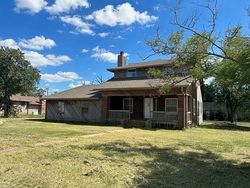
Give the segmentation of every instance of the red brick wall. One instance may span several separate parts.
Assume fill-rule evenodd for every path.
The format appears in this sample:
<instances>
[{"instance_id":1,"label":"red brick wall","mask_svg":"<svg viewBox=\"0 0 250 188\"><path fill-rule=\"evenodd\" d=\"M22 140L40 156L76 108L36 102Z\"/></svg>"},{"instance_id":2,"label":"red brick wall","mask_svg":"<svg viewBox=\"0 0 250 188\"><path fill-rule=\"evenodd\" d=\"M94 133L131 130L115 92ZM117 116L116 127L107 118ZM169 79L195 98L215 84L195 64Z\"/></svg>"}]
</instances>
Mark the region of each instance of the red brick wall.
<instances>
[{"instance_id":1,"label":"red brick wall","mask_svg":"<svg viewBox=\"0 0 250 188\"><path fill-rule=\"evenodd\" d=\"M108 120L108 112L110 104L110 98L107 96L103 96L101 100L101 112L102 110L101 115L101 120L105 122L106 121Z\"/></svg>"},{"instance_id":2,"label":"red brick wall","mask_svg":"<svg viewBox=\"0 0 250 188\"><path fill-rule=\"evenodd\" d=\"M185 127L185 123L184 110L184 95L178 95L178 125L177 125L179 129L183 129Z\"/></svg>"}]
</instances>

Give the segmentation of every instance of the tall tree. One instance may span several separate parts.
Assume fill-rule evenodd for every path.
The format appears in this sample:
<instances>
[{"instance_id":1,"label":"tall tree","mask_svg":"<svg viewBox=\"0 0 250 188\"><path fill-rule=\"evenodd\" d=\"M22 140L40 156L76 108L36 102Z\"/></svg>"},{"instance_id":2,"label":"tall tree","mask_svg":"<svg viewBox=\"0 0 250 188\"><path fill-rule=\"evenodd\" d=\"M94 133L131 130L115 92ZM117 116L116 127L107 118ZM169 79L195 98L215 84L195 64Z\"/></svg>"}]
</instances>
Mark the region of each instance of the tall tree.
<instances>
[{"instance_id":1,"label":"tall tree","mask_svg":"<svg viewBox=\"0 0 250 188\"><path fill-rule=\"evenodd\" d=\"M237 105L227 105L231 112L231 121L235 121L234 117L240 102L237 98L239 93L249 89L250 80L249 75L249 62L250 58L249 47L250 46L249 39L249 29L247 34L243 35L241 32L242 28L239 24L222 33L216 33L218 10L218 5L216 0L212 1L208 1L206 5L197 5L201 10L202 8L203 15L209 14L208 18L199 20L199 15L193 10L194 14L186 19L182 20L180 4L179 1L177 4L171 11L173 15L173 19L172 23L179 28L165 39L161 36L158 29L156 35L152 40L146 41L153 53L149 55L160 54L170 56L176 64L176 66L186 66L189 70L190 77L192 77L196 80L207 78L211 76L216 77L216 83L224 89L229 89L229 93L235 92L235 94L225 98L228 104L232 102L232 100L237 100ZM152 75L156 77L162 77L162 74L156 71L151 71ZM205 24L204 20L208 20Z\"/></svg>"},{"instance_id":2,"label":"tall tree","mask_svg":"<svg viewBox=\"0 0 250 188\"><path fill-rule=\"evenodd\" d=\"M229 31L229 36L236 35L224 41L224 49L236 59L236 62L228 60L224 60L216 64L215 75L215 83L220 89L226 103L228 114L229 120L232 122L236 122L237 118L236 116L238 109L244 105L249 104L250 98L250 76L249 78L250 72L250 42L249 38L243 37L240 32L236 33L230 33L233 31Z\"/></svg>"},{"instance_id":3,"label":"tall tree","mask_svg":"<svg viewBox=\"0 0 250 188\"><path fill-rule=\"evenodd\" d=\"M31 66L30 62L27 61L24 57L23 53L19 50L2 47L0 49L0 105L1 107L4 111L4 117L9 117L12 106L12 103L10 99L11 96L19 93L23 94L28 93L35 89L38 82L40 78L39 71L35 68Z\"/></svg>"}]
</instances>

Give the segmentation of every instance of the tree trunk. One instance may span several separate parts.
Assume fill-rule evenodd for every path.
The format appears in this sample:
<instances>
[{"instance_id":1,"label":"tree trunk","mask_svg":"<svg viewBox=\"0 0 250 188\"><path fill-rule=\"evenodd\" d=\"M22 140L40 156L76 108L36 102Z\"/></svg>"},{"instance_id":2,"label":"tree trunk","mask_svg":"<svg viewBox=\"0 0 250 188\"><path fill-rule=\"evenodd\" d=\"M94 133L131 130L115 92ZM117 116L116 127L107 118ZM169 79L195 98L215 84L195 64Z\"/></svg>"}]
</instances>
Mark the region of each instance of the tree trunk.
<instances>
[{"instance_id":1,"label":"tree trunk","mask_svg":"<svg viewBox=\"0 0 250 188\"><path fill-rule=\"evenodd\" d=\"M232 104L230 98L230 94L227 94L225 98L226 102L227 117L228 121L231 121L229 122L233 123L232 112Z\"/></svg>"},{"instance_id":2,"label":"tree trunk","mask_svg":"<svg viewBox=\"0 0 250 188\"><path fill-rule=\"evenodd\" d=\"M226 105L228 117L228 119L232 124L236 126L237 125L236 121L237 123L237 103L236 105L233 101L233 98L229 92L226 96Z\"/></svg>"},{"instance_id":3,"label":"tree trunk","mask_svg":"<svg viewBox=\"0 0 250 188\"><path fill-rule=\"evenodd\" d=\"M3 100L3 104L4 108L3 107L4 111L4 117L7 118L11 115L10 114L12 104L9 96L5 96Z\"/></svg>"},{"instance_id":4,"label":"tree trunk","mask_svg":"<svg viewBox=\"0 0 250 188\"><path fill-rule=\"evenodd\" d=\"M10 112L9 108L4 106L4 117L7 118L9 117Z\"/></svg>"}]
</instances>

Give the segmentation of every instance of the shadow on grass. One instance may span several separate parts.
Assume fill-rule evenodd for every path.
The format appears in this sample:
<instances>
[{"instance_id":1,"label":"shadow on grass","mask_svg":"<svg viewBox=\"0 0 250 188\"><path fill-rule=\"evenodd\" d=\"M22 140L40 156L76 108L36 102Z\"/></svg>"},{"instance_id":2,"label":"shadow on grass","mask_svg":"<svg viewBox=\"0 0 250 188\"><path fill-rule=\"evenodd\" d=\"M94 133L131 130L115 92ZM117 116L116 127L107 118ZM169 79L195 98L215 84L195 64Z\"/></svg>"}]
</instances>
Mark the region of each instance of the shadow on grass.
<instances>
[{"instance_id":1,"label":"shadow on grass","mask_svg":"<svg viewBox=\"0 0 250 188\"><path fill-rule=\"evenodd\" d=\"M178 148L161 148L147 144L134 146L122 141L112 142L105 144L94 144L84 147L84 149L101 151L105 156L106 160L112 160L120 165L123 163L129 163L130 166L139 170L136 176L133 180L133 187L250 187L250 164L248 163L237 164L237 161L223 159L217 154L211 152L211 151L204 149L199 152L186 151L182 152L178 151ZM136 162L132 159L136 157L140 158L140 156L144 156L140 162ZM149 157L154 160L145 160L145 157Z\"/></svg>"},{"instance_id":2,"label":"shadow on grass","mask_svg":"<svg viewBox=\"0 0 250 188\"><path fill-rule=\"evenodd\" d=\"M120 124L121 123L111 122L99 122L93 123L95 122L90 122L72 121L64 121L48 120L40 118L27 118L26 121L40 122L49 123L62 123L70 125L79 126L98 126L117 127L121 127L125 129L131 129L135 128L144 130L155 131L160 129L158 128L152 128L138 127L134 127Z\"/></svg>"},{"instance_id":3,"label":"shadow on grass","mask_svg":"<svg viewBox=\"0 0 250 188\"><path fill-rule=\"evenodd\" d=\"M116 127L121 127L123 126L118 124L112 123L111 123L95 122L97 123L90 122L92 123L88 122L72 121L57 121L49 120L38 118L28 118L24 120L36 122L53 123L62 123L70 125L81 126L107 126L111 127L109 126Z\"/></svg>"},{"instance_id":4,"label":"shadow on grass","mask_svg":"<svg viewBox=\"0 0 250 188\"><path fill-rule=\"evenodd\" d=\"M213 122L215 123L207 124L199 126L200 128L213 129L229 130L234 131L250 131L250 127L239 125L236 126L231 124L227 122Z\"/></svg>"}]
</instances>

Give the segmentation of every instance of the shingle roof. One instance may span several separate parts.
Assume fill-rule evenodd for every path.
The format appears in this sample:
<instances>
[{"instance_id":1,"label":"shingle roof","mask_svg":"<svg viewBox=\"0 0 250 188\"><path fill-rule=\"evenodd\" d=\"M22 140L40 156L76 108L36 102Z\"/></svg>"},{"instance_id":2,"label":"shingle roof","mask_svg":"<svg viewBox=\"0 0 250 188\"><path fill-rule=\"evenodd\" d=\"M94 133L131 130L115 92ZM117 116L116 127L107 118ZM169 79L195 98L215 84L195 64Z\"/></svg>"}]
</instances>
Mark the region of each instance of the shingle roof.
<instances>
[{"instance_id":1,"label":"shingle roof","mask_svg":"<svg viewBox=\"0 0 250 188\"><path fill-rule=\"evenodd\" d=\"M153 67L167 65L174 63L170 60L158 59L159 60L154 60L145 62L141 62L128 64L124 66L120 67L110 68L106 70L108 70L112 72L116 70L120 70L134 68L142 68Z\"/></svg>"},{"instance_id":2,"label":"shingle roof","mask_svg":"<svg viewBox=\"0 0 250 188\"><path fill-rule=\"evenodd\" d=\"M140 80L111 80L106 82L99 85L85 85L81 86L61 92L59 93L44 97L43 99L50 100L58 100L62 99L64 100L85 99L91 99L95 100L99 99L101 95L100 91L103 90L115 90L120 89L118 90L127 89L153 89L154 87L158 87L164 84L162 79L142 79ZM176 77L175 80L175 84L172 85L172 87L182 87L190 85L193 80L192 78Z\"/></svg>"},{"instance_id":3,"label":"shingle roof","mask_svg":"<svg viewBox=\"0 0 250 188\"><path fill-rule=\"evenodd\" d=\"M16 94L18 95L13 95L10 97L11 101L22 102L27 102L33 105L40 105L40 99L39 97L29 96L24 96L20 94Z\"/></svg>"},{"instance_id":4,"label":"shingle roof","mask_svg":"<svg viewBox=\"0 0 250 188\"><path fill-rule=\"evenodd\" d=\"M43 99L49 100L58 99L72 100L75 99L99 99L100 95L100 93L93 89L96 89L97 85L84 85L82 86L81 86L74 88L58 93L48 96L44 97Z\"/></svg>"},{"instance_id":5,"label":"shingle roof","mask_svg":"<svg viewBox=\"0 0 250 188\"><path fill-rule=\"evenodd\" d=\"M153 89L154 87L158 87L164 84L163 80L159 79L142 79L140 80L111 80L104 83L96 87L96 90L113 90L120 89L118 90L127 89ZM170 85L172 85L172 87L182 87L190 85L192 83L193 79L191 78L185 77L187 78L181 77L176 77L174 80L176 81Z\"/></svg>"}]
</instances>

